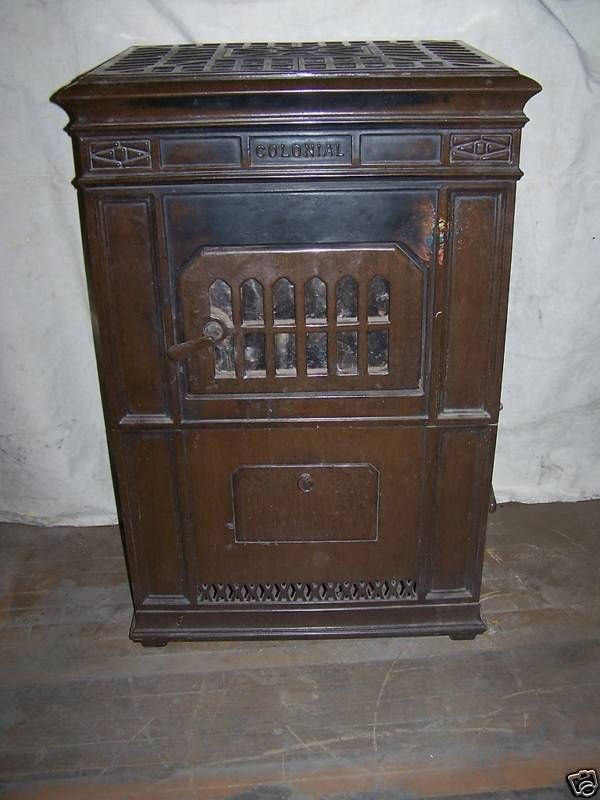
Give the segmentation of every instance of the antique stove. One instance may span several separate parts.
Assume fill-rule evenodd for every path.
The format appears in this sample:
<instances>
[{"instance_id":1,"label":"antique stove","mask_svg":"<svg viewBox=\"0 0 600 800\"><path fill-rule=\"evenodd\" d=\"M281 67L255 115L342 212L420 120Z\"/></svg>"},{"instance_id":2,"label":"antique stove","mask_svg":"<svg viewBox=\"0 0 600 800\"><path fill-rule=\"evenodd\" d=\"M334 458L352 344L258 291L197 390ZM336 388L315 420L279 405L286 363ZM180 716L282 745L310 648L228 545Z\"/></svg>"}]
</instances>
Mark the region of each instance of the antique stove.
<instances>
[{"instance_id":1,"label":"antique stove","mask_svg":"<svg viewBox=\"0 0 600 800\"><path fill-rule=\"evenodd\" d=\"M478 600L500 393L515 189L524 103L541 88L535 82L461 42L342 42L338 43L181 45L132 48L80 77L52 97L70 116L98 365L119 511L134 604L131 638L151 646L175 639L442 634L467 639L484 630Z\"/></svg>"}]
</instances>

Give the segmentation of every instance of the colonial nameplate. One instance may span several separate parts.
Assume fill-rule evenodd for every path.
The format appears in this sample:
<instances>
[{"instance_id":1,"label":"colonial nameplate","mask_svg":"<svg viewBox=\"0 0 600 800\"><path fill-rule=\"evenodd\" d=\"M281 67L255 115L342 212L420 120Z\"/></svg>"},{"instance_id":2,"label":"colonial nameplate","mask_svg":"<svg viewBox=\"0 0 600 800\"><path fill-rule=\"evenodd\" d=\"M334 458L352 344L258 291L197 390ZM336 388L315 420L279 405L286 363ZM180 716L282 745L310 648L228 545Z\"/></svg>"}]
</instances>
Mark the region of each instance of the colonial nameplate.
<instances>
[{"instance_id":1,"label":"colonial nameplate","mask_svg":"<svg viewBox=\"0 0 600 800\"><path fill-rule=\"evenodd\" d=\"M288 166L306 166L312 164L339 166L352 164L352 142L350 136L340 136L334 137L318 136L262 137L250 137L249 141L250 159L250 166L262 166L276 164L284 164Z\"/></svg>"}]
</instances>

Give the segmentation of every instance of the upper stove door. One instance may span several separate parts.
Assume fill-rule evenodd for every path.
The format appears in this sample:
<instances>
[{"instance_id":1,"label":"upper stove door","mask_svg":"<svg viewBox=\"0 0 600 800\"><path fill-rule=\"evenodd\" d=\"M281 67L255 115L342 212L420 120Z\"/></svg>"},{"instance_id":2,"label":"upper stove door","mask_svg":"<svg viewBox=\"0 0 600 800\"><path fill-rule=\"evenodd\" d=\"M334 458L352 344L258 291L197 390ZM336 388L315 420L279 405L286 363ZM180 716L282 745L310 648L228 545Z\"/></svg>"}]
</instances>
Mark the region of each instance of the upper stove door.
<instances>
[{"instance_id":1,"label":"upper stove door","mask_svg":"<svg viewBox=\"0 0 600 800\"><path fill-rule=\"evenodd\" d=\"M182 272L179 287L185 341L170 348L171 357L185 359L186 390L189 395L350 391L393 389L419 392L423 386L423 329L427 280L424 269L397 245L375 245L301 248L207 248L195 255Z\"/></svg>"},{"instance_id":2,"label":"upper stove door","mask_svg":"<svg viewBox=\"0 0 600 800\"><path fill-rule=\"evenodd\" d=\"M294 192L287 187L270 187L270 191L201 191L164 197L165 218L177 331L168 356L178 364L183 419L237 419L425 415L428 378L430 310L437 192L386 188L314 190L309 184Z\"/></svg>"}]
</instances>

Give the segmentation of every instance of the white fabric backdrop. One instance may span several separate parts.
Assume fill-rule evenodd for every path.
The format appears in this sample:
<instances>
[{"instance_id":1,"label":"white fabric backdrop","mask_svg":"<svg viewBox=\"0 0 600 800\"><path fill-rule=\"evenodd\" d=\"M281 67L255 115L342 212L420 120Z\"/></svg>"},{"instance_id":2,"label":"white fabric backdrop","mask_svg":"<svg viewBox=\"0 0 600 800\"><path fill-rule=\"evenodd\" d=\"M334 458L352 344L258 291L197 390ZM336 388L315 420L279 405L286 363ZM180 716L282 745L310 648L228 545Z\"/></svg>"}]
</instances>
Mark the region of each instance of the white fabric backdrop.
<instances>
[{"instance_id":1,"label":"white fabric backdrop","mask_svg":"<svg viewBox=\"0 0 600 800\"><path fill-rule=\"evenodd\" d=\"M4 110L0 133L1 250L0 349L0 514L4 519L56 524L106 524L116 520L92 345L77 218L76 195L69 183L73 173L69 141L62 131L66 115L47 101L52 90L132 44L198 41L448 38L465 40L538 80L545 89L525 108L532 121L525 129L522 163L526 176L519 184L503 400L494 482L498 499L527 501L574 500L600 496L600 168L600 2L591 0L284 0L0 0L0 91Z\"/></svg>"}]
</instances>

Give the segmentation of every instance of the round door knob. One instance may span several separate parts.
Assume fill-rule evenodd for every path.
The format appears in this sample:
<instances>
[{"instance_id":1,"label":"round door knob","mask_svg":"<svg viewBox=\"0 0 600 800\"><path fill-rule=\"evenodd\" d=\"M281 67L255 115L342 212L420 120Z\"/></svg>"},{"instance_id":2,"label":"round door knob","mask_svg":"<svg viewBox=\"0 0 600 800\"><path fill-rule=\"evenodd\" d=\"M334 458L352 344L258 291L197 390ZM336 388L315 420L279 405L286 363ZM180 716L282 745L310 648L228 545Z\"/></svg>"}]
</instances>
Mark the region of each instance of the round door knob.
<instances>
[{"instance_id":1,"label":"round door knob","mask_svg":"<svg viewBox=\"0 0 600 800\"><path fill-rule=\"evenodd\" d=\"M226 331L221 322L212 318L206 321L203 327L203 335L216 343L225 338Z\"/></svg>"},{"instance_id":2,"label":"round door knob","mask_svg":"<svg viewBox=\"0 0 600 800\"><path fill-rule=\"evenodd\" d=\"M230 333L229 328L219 320L209 316L204 322L202 329L202 335L193 339L172 345L168 348L167 353L172 360L177 361L185 359L195 354L199 349L216 344L224 340Z\"/></svg>"},{"instance_id":3,"label":"round door knob","mask_svg":"<svg viewBox=\"0 0 600 800\"><path fill-rule=\"evenodd\" d=\"M298 479L297 484L298 488L302 491L306 493L310 492L314 486L314 479L310 473L302 473Z\"/></svg>"}]
</instances>

